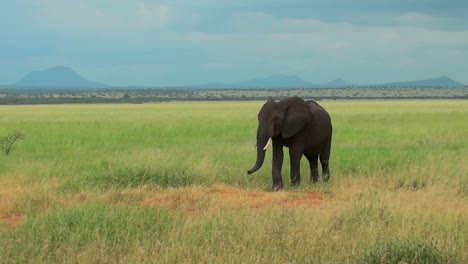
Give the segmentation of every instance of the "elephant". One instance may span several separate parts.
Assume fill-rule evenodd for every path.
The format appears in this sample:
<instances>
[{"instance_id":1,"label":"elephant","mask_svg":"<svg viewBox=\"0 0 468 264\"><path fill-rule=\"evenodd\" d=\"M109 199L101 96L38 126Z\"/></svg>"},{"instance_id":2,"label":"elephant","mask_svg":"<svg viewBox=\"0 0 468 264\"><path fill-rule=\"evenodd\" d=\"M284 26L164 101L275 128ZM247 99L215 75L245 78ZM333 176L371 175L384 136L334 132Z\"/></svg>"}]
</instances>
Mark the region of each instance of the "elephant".
<instances>
[{"instance_id":1,"label":"elephant","mask_svg":"<svg viewBox=\"0 0 468 264\"><path fill-rule=\"evenodd\" d=\"M290 176L292 185L300 185L300 161L303 155L308 159L310 166L310 181L314 183L318 182L318 158L321 164L324 182L328 182L330 177L329 166L329 161L332 137L332 125L330 116L326 110L316 102L312 100L305 101L301 98L296 96L287 98L277 102L271 99L266 102L258 113L257 144L257 156L255 164L248 172L249 175L260 169L264 161L266 150L272 140L273 146L272 179L273 183L272 187L274 191L283 189L282 173L283 155L283 147L289 147L290 163Z\"/></svg>"}]
</instances>

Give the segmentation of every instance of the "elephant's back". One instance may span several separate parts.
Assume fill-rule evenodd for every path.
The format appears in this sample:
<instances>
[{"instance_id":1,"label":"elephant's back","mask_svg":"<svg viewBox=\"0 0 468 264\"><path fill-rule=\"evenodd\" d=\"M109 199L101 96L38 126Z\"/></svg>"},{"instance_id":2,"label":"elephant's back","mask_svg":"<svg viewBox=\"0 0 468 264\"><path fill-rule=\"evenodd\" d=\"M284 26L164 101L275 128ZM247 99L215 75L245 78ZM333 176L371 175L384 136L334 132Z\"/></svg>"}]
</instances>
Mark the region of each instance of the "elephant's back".
<instances>
[{"instance_id":1,"label":"elephant's back","mask_svg":"<svg viewBox=\"0 0 468 264\"><path fill-rule=\"evenodd\" d=\"M310 136L308 142L309 147L320 149L331 139L332 133L332 127L331 118L327 111L315 101L311 100L306 102L310 108L310 115L311 121L309 125L309 130Z\"/></svg>"},{"instance_id":2,"label":"elephant's back","mask_svg":"<svg viewBox=\"0 0 468 264\"><path fill-rule=\"evenodd\" d=\"M320 127L323 128L330 126L331 128L331 118L327 111L315 101L313 100L308 100L306 102L310 109L311 118L313 123L319 124Z\"/></svg>"}]
</instances>

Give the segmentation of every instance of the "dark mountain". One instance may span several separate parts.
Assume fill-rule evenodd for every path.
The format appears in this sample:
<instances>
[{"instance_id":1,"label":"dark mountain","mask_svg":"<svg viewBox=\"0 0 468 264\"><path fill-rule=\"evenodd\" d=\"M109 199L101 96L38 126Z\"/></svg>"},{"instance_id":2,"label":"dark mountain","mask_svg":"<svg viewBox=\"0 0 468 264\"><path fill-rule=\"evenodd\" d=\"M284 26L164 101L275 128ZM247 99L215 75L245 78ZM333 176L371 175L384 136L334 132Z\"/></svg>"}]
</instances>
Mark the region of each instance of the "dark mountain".
<instances>
[{"instance_id":1,"label":"dark mountain","mask_svg":"<svg viewBox=\"0 0 468 264\"><path fill-rule=\"evenodd\" d=\"M463 87L464 85L445 76L432 79L404 82L395 82L371 85L360 85L352 84L340 78L326 83L314 83L306 81L295 75L276 74L271 76L260 78L256 78L246 81L230 83L211 83L179 87L165 87L163 88L186 89L256 89L263 88L268 89L291 88L334 88L357 87L447 87ZM14 87L21 87L25 89L36 88L43 88L64 89L68 88L81 89L101 89L110 88L110 86L105 84L86 80L72 69L67 67L59 66L40 71L34 71L28 74L22 79L10 87L14 89ZM137 88L137 86L131 86L127 87L113 87L113 89L128 89ZM143 87L146 88L159 88L157 87Z\"/></svg>"},{"instance_id":2,"label":"dark mountain","mask_svg":"<svg viewBox=\"0 0 468 264\"><path fill-rule=\"evenodd\" d=\"M28 74L14 85L24 87L37 87L60 88L107 88L111 86L96 82L92 82L87 80L81 76L72 69L67 67L60 66L38 71L34 71Z\"/></svg>"},{"instance_id":3,"label":"dark mountain","mask_svg":"<svg viewBox=\"0 0 468 264\"><path fill-rule=\"evenodd\" d=\"M355 86L355 85L348 82L340 78L339 78L332 81L326 83L321 87L338 88L347 87L351 87Z\"/></svg>"},{"instance_id":4,"label":"dark mountain","mask_svg":"<svg viewBox=\"0 0 468 264\"><path fill-rule=\"evenodd\" d=\"M421 80L404 82L396 82L388 83L377 85L375 86L397 87L462 87L465 85L451 79L446 76L441 76L441 77L430 79Z\"/></svg>"}]
</instances>

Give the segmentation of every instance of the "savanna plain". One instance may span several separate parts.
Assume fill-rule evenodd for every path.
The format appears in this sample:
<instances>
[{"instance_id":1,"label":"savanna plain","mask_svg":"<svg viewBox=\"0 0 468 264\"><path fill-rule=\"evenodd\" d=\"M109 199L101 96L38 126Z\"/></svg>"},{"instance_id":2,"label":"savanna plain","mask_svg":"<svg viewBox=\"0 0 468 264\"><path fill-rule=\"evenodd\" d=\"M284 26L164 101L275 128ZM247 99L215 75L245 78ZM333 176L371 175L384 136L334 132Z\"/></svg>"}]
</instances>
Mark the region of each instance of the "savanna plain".
<instances>
[{"instance_id":1,"label":"savanna plain","mask_svg":"<svg viewBox=\"0 0 468 264\"><path fill-rule=\"evenodd\" d=\"M285 190L271 193L271 149L267 150L267 157L261 170L250 176L245 172L255 163L256 152L251 149L255 143L257 113L264 102L195 102L127 105L80 105L0 106L0 138L15 130L25 133L24 139L16 142L9 156L0 154L0 263L468 263L468 100L422 100L413 101L319 101L331 114L334 130L330 167L331 179L329 183L310 184L307 159L302 160L300 187L289 186L289 158L286 150L283 171Z\"/></svg>"}]
</instances>

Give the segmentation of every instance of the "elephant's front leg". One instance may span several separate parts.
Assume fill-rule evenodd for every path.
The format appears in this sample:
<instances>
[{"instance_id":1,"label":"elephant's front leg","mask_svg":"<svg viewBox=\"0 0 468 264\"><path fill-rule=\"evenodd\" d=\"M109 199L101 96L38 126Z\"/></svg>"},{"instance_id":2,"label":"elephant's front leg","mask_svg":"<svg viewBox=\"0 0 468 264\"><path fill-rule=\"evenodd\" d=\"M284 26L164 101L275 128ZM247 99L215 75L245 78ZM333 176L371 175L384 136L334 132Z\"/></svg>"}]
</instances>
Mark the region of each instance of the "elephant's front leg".
<instances>
[{"instance_id":1,"label":"elephant's front leg","mask_svg":"<svg viewBox=\"0 0 468 264\"><path fill-rule=\"evenodd\" d=\"M290 165L291 173L290 171L291 183L293 185L299 185L300 183L300 161L303 154L302 151L299 150L295 148L290 147L289 149L290 159Z\"/></svg>"},{"instance_id":2,"label":"elephant's front leg","mask_svg":"<svg viewBox=\"0 0 468 264\"><path fill-rule=\"evenodd\" d=\"M272 175L273 185L272 187L274 191L278 190L283 189L282 175L283 155L284 157L283 151L283 147L282 143L280 139L273 139L273 156Z\"/></svg>"}]
</instances>

